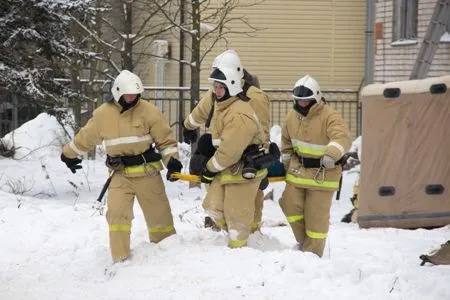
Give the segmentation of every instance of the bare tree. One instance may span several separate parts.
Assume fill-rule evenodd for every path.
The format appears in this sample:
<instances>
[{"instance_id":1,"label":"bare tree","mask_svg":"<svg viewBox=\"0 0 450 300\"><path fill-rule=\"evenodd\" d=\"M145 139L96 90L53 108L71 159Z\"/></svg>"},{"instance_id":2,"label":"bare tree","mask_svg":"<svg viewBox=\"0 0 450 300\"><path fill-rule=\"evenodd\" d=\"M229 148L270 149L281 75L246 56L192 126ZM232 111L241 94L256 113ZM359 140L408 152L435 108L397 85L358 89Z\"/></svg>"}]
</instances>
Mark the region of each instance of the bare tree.
<instances>
[{"instance_id":1,"label":"bare tree","mask_svg":"<svg viewBox=\"0 0 450 300\"><path fill-rule=\"evenodd\" d=\"M81 113L83 105L87 103L87 109L90 114L100 101L95 101L103 97L102 90L108 90L111 82L117 73L124 69L133 71L143 58L142 49L146 49L156 36L170 29L166 21L162 22L158 15L159 7L164 8L170 0L159 1L159 5L153 5L152 1L138 0L95 0L96 13L88 22L77 15L69 12L68 15L73 22L72 31L74 39L86 45L94 59L87 61L73 61L70 65L70 79L72 90L77 91L71 101L77 127L81 127L87 119L82 120Z\"/></svg>"},{"instance_id":2,"label":"bare tree","mask_svg":"<svg viewBox=\"0 0 450 300\"><path fill-rule=\"evenodd\" d=\"M199 99L200 75L200 68L203 60L219 41L228 42L227 38L231 35L241 34L250 36L262 29L252 26L244 15L232 14L237 9L248 9L263 2L265 0L251 0L243 4L238 0L194 0L190 1L180 0L99 0L99 5L110 6L110 10L105 12L98 18L97 23L102 23L103 33L98 29L87 26L71 15L73 19L99 47L101 59L108 65L107 74L116 73L123 69L133 70L142 58L159 57L147 51L148 47L155 39L171 34L177 39L182 41L186 35L191 43L183 45L191 55L188 60L183 57L178 58L170 57L171 60L178 60L181 65L189 66L191 71L191 98L195 100ZM192 109L196 102L191 102Z\"/></svg>"},{"instance_id":3,"label":"bare tree","mask_svg":"<svg viewBox=\"0 0 450 300\"><path fill-rule=\"evenodd\" d=\"M242 3L238 0L124 0L117 1L111 0L97 0L97 14L95 20L90 24L86 24L73 15L69 14L84 36L95 46L92 50L98 60L97 67L91 62L89 85L93 86L97 76L112 79L122 69L134 70L142 60L152 57L178 61L180 68L180 85L184 85L183 78L184 66L190 67L190 88L191 96L190 109L193 109L200 96L200 75L201 65L206 56L219 42L223 42L227 45L229 36L244 35L250 36L263 29L252 26L245 15L239 15L236 10L250 9L265 0L250 0ZM154 41L158 39L166 39L171 36L180 43L180 57L161 57L157 54L148 50ZM184 109L183 105L184 101L180 101L180 118ZM186 59L183 53L188 53ZM100 7L106 8L101 11Z\"/></svg>"},{"instance_id":4,"label":"bare tree","mask_svg":"<svg viewBox=\"0 0 450 300\"><path fill-rule=\"evenodd\" d=\"M90 53L95 54L88 60L75 59L70 62L69 69L71 86L74 93L69 99L72 107L75 122L73 125L75 132L87 122L87 116L90 116L100 101L98 101L102 96L102 92L100 82L105 82L106 74L102 71L104 64L100 46L98 43L93 42L92 38L88 35L79 24L82 23L85 27L90 26L97 33L101 36L101 24L98 20L104 12L109 9L106 7L102 7L102 0L95 0L97 11L92 16L89 21L77 19L76 21L72 20L71 32L72 38L82 45ZM89 152L88 156L92 158L95 157L95 150ZM82 110L88 108L83 115Z\"/></svg>"},{"instance_id":5,"label":"bare tree","mask_svg":"<svg viewBox=\"0 0 450 300\"><path fill-rule=\"evenodd\" d=\"M174 36L181 41L185 35L190 39L190 45L186 43L183 45L191 55L189 61L182 57L179 58L180 64L189 66L191 78L191 110L193 109L200 95L200 76L201 64L208 53L211 52L215 45L221 41L228 45L228 39L230 36L243 35L251 36L263 29L251 25L245 15L240 15L234 12L239 9L247 9L261 4L264 0L243 1L235 0L193 0L189 1L181 0L177 0L164 7L158 5L158 1L153 1L157 4L164 16L176 30L172 30L172 33L182 33Z\"/></svg>"},{"instance_id":6,"label":"bare tree","mask_svg":"<svg viewBox=\"0 0 450 300\"><path fill-rule=\"evenodd\" d=\"M99 51L99 59L105 63L108 67L103 72L112 79L116 73L124 69L132 71L143 57L139 55L135 59L135 54L142 54L152 56L152 54L141 50L145 48L158 36L169 30L173 27L164 20L160 18L160 9L166 7L172 0L161 0L156 6L153 1L137 0L122 0L118 1L110 0L97 0L98 4L111 8L99 14L95 26L87 26L78 20L75 16L69 15L78 25L92 40L96 44Z\"/></svg>"}]
</instances>

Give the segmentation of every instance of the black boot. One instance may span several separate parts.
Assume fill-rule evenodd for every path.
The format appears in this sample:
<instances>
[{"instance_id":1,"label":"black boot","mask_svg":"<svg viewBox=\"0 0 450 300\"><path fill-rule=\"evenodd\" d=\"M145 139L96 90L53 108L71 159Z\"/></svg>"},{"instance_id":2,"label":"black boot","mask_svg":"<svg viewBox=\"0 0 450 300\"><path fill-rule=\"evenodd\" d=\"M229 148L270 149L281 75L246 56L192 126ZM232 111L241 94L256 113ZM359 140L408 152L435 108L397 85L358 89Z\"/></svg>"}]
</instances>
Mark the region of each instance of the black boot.
<instances>
[{"instance_id":1,"label":"black boot","mask_svg":"<svg viewBox=\"0 0 450 300\"><path fill-rule=\"evenodd\" d=\"M205 216L204 224L205 228L210 228L214 231L219 231L221 230L213 220L208 215L206 218Z\"/></svg>"},{"instance_id":2,"label":"black boot","mask_svg":"<svg viewBox=\"0 0 450 300\"><path fill-rule=\"evenodd\" d=\"M344 216L341 220L341 222L347 223L351 223L352 221L352 216L355 210L356 209L352 209L351 211Z\"/></svg>"}]
</instances>

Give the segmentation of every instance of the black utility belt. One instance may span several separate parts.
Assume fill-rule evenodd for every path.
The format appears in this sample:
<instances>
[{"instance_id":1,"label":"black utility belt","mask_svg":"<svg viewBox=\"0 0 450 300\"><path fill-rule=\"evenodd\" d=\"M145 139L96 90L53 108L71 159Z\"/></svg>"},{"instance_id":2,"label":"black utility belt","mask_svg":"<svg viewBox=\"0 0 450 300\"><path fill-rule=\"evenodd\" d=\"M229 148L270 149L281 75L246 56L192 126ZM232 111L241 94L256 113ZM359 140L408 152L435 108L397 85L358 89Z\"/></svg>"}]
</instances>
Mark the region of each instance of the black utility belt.
<instances>
[{"instance_id":1,"label":"black utility belt","mask_svg":"<svg viewBox=\"0 0 450 300\"><path fill-rule=\"evenodd\" d=\"M118 156L114 157L107 155L106 164L112 168L117 170L124 167L135 166L153 162L159 161L162 157L160 153L156 153L153 147L140 154L134 155Z\"/></svg>"},{"instance_id":2,"label":"black utility belt","mask_svg":"<svg viewBox=\"0 0 450 300\"><path fill-rule=\"evenodd\" d=\"M301 164L304 168L319 168L322 166L321 162L322 162L321 158L311 158L300 156L298 156L299 160Z\"/></svg>"}]
</instances>

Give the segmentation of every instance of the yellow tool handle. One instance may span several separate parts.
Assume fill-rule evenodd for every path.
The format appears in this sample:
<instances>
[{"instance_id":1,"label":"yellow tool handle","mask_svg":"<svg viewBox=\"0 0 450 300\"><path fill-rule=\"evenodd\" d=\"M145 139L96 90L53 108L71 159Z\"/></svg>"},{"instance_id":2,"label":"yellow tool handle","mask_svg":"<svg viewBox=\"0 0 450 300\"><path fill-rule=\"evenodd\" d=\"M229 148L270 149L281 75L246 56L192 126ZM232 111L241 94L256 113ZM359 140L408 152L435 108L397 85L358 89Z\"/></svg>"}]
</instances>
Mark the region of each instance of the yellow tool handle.
<instances>
[{"instance_id":1,"label":"yellow tool handle","mask_svg":"<svg viewBox=\"0 0 450 300\"><path fill-rule=\"evenodd\" d=\"M196 175L189 174L185 173L173 173L171 176L171 177L180 179L180 180L193 182L200 183L200 176Z\"/></svg>"},{"instance_id":2,"label":"yellow tool handle","mask_svg":"<svg viewBox=\"0 0 450 300\"><path fill-rule=\"evenodd\" d=\"M171 175L173 178L177 178L184 181L187 181L199 183L200 181L200 176L191 174L183 173L175 173ZM270 183L271 182L280 182L285 180L285 177L279 176L281 177L268 177Z\"/></svg>"}]
</instances>

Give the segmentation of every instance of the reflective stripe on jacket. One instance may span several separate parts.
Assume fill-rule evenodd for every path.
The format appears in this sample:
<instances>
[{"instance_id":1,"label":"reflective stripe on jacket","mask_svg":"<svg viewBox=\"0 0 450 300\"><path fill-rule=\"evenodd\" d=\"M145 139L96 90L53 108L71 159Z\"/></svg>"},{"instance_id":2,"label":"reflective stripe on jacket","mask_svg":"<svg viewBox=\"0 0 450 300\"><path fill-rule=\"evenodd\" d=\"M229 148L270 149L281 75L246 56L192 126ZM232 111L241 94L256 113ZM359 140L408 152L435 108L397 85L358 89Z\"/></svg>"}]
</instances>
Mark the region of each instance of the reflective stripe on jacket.
<instances>
[{"instance_id":1,"label":"reflective stripe on jacket","mask_svg":"<svg viewBox=\"0 0 450 300\"><path fill-rule=\"evenodd\" d=\"M320 158L326 155L331 157L337 161L347 152L351 145L351 141L348 128L345 122L336 110L323 103L313 105L306 117L293 110L288 113L285 123L282 128L282 145L281 150L283 163L287 171L286 181L300 187L311 188L326 190L337 190L339 186L339 180L341 175L342 169L338 164L335 169L303 168L299 157Z\"/></svg>"},{"instance_id":2,"label":"reflective stripe on jacket","mask_svg":"<svg viewBox=\"0 0 450 300\"><path fill-rule=\"evenodd\" d=\"M152 104L143 100L138 100L138 103L133 107L120 114L122 107L115 101L105 103L95 110L92 117L82 129L78 132L70 143L64 146L63 151L64 155L70 158L85 155L97 145L103 143L107 154L111 156L137 155L146 151L153 144L162 156L162 161L166 166L171 156L178 158L178 152L177 141L174 139L172 131L161 112ZM133 170L125 174L131 177L146 175L145 168L137 169L133 166ZM156 162L149 165L160 171L163 167L161 163Z\"/></svg>"}]
</instances>

